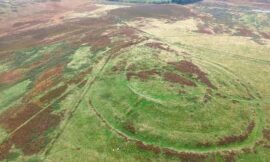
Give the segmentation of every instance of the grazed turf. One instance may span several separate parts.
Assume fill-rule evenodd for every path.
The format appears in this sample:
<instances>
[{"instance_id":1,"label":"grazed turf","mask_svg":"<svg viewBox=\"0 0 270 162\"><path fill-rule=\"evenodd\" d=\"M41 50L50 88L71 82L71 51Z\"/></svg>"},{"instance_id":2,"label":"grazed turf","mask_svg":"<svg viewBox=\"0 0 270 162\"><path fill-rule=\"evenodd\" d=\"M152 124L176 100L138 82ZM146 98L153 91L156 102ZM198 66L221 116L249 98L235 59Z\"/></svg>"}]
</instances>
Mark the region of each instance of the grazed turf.
<instances>
[{"instance_id":1,"label":"grazed turf","mask_svg":"<svg viewBox=\"0 0 270 162\"><path fill-rule=\"evenodd\" d=\"M30 11L20 20L22 10L18 7L18 19L9 14L13 19L4 19L10 23L1 25L0 40L0 127L0 159L10 161L180 161L267 161L269 157L269 108L269 48L269 15L252 10L261 5L240 7L238 2L234 4L209 1L186 6L171 5L110 4L112 3L98 4L88 3L78 6L82 2L70 3L64 0L60 2L43 2L39 5L48 5L43 10L48 11L49 5L54 13Z\"/></svg>"}]
</instances>

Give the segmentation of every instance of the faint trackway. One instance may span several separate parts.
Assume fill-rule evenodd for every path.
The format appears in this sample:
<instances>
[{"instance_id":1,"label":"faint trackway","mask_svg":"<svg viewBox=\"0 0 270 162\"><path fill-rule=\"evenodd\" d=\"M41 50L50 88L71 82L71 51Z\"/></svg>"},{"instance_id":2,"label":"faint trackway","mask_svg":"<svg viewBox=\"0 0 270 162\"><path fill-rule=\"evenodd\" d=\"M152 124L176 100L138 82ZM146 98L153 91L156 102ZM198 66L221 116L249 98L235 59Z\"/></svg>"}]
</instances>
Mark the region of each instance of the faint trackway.
<instances>
[{"instance_id":1,"label":"faint trackway","mask_svg":"<svg viewBox=\"0 0 270 162\"><path fill-rule=\"evenodd\" d=\"M114 49L109 50L104 52L105 53L109 53L109 55L104 57L95 67L99 67L97 69L92 72L93 74L94 72L94 76L89 78L87 81L86 85L84 86L83 91L81 95L77 101L75 102L73 106L70 107L74 107L73 108L66 120L63 127L61 128L51 143L47 145L49 146L47 148L44 152L44 157L43 161L45 161L47 158L54 145L61 135L65 129L67 127L68 123L73 116L74 113L78 108L80 104L83 100L93 84L100 75L100 74L103 70L107 64L111 59L113 55L118 53L121 52L127 48L131 48L133 45L130 47L123 48L115 52ZM137 43L140 43L145 40L141 40Z\"/></svg>"},{"instance_id":2,"label":"faint trackway","mask_svg":"<svg viewBox=\"0 0 270 162\"><path fill-rule=\"evenodd\" d=\"M67 91L65 93L58 97L53 101L49 104L45 106L39 111L32 116L21 124L21 125L16 128L7 135L1 142L4 143L6 141L14 134L19 130L30 122L36 117L48 108L50 108L50 106L52 106L55 102L63 97L69 93L73 90L80 84L84 81L82 81L80 82Z\"/></svg>"},{"instance_id":3,"label":"faint trackway","mask_svg":"<svg viewBox=\"0 0 270 162\"><path fill-rule=\"evenodd\" d=\"M109 56L103 56L106 57L102 59L95 67L99 67L93 71L94 75L94 76L89 78L87 81L86 85L84 86L83 91L80 96L78 100L70 107L73 108L70 112L69 116L66 119L66 121L63 127L61 128L60 129L58 133L57 133L55 138L53 138L52 142L48 145L46 150L44 152L45 158L42 160L46 160L47 156L50 152L58 138L59 138L67 126L68 125L68 121L72 118L74 113L78 108L81 102L89 90L92 85L95 81L99 75L99 74L104 68L109 61L112 56L112 54L107 55Z\"/></svg>"},{"instance_id":4,"label":"faint trackway","mask_svg":"<svg viewBox=\"0 0 270 162\"><path fill-rule=\"evenodd\" d=\"M145 100L149 100L148 101L156 103L163 106L165 106L168 105L163 102L157 99L153 98L152 97L138 92L136 89L129 85L126 86L135 94L145 99Z\"/></svg>"}]
</instances>

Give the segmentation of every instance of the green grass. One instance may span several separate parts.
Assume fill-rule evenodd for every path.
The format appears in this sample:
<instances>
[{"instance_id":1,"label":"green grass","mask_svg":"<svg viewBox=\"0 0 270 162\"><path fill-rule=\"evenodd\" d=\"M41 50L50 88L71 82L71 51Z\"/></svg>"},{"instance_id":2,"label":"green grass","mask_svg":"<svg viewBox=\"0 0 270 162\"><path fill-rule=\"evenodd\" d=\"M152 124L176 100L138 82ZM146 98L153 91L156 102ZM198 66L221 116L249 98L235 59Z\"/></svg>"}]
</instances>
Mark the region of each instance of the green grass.
<instances>
[{"instance_id":1,"label":"green grass","mask_svg":"<svg viewBox=\"0 0 270 162\"><path fill-rule=\"evenodd\" d=\"M31 82L30 80L27 80L23 81L9 88L4 90L5 91L0 92L0 99L1 101L0 106L0 110L1 112L3 108L4 109L10 104L13 102L16 102L19 97L21 97L27 90L27 89Z\"/></svg>"},{"instance_id":2,"label":"green grass","mask_svg":"<svg viewBox=\"0 0 270 162\"><path fill-rule=\"evenodd\" d=\"M207 139L211 142L215 142L221 137L237 134L241 134L245 129L249 121L252 120L253 109L250 102L248 104L250 108L246 109L247 105L240 100L238 104L232 104L230 100L223 99L213 96L213 100L206 104L202 104L202 99L206 86L197 82L198 87L194 88L185 88L188 93L184 95L177 95L177 89L183 88L178 85L171 85L160 78L156 78L143 82L138 79L132 80L128 82L125 77L125 73L120 75L102 76L99 80L95 82L91 89L90 96L94 106L114 127L138 139L166 147L173 147L177 149L191 148L196 150L196 145L201 141ZM143 64L146 59L145 64L139 67L150 69L157 66L158 62L152 61L153 57L152 53L144 54L145 49L135 48L127 53L121 56L122 60L124 55L129 58L130 63L139 64ZM127 121L132 121L137 130L136 134L132 134L123 128L123 124ZM106 67L104 73L108 74L106 70L110 71L111 65ZM238 88L237 92L241 94L245 92ZM130 114L135 114L136 118L129 117ZM238 99L237 96L233 98Z\"/></svg>"},{"instance_id":3,"label":"green grass","mask_svg":"<svg viewBox=\"0 0 270 162\"><path fill-rule=\"evenodd\" d=\"M265 41L265 45L258 44L248 37L235 36L227 34L215 34L211 35L194 32L199 22L198 17L179 22L169 21L164 21L165 17L161 19L135 19L127 24L117 21L117 28L111 31L109 27L102 34L102 38L127 25L140 36L149 38L144 42L120 49L121 45L115 37L109 38L116 41L109 47L101 51L93 52L90 45L78 44L84 37L83 23L76 22L79 34L66 38L67 42L54 43L49 45L27 48L20 51L14 51L7 62L1 62L0 73L6 71L20 68L27 69L39 61L44 61L44 65L35 68L23 75L26 80L4 86L4 90L0 91L0 112L4 111L11 106L33 102L39 104L39 98L58 87L67 84L68 88L62 95L54 98L46 103L42 103L43 107L51 105L54 113L61 116L61 121L57 128L47 130L45 134L52 139L44 149L37 154L25 155L14 145L7 160L32 162L39 161L71 161L121 161L179 161L183 159L173 156L167 156L163 154L155 154L151 151L138 148L134 140L138 140L162 148L169 148L176 151L190 153L204 153L209 155L208 161L224 161L223 154L233 151L237 152L236 161L242 162L251 161L266 162L269 158L269 148L255 144L259 141L269 144L263 136L263 129L270 129L269 108L270 91L269 54L269 42ZM261 13L233 15L228 9L213 10L209 9L208 14L215 13L217 17L222 13L227 14L222 20L208 20L210 24L214 26L220 24L227 25L236 21L257 30L267 30L269 16ZM62 74L53 78L55 84L29 100L21 100L37 83L39 75L57 65L63 65L64 69ZM168 61L190 60L207 74L208 79L218 88L213 90L194 76L176 70ZM224 137L243 134L251 121L255 121L255 127L245 140L218 146L217 142ZM162 75L166 72L171 72L184 77L196 83L197 87L190 87L166 81ZM126 72L136 72L155 69L161 73L143 80L135 76L127 80ZM169 46L174 51L167 51L150 47L144 44L152 41L161 42ZM87 81L83 87L75 82L69 83L69 80L78 77L82 77L81 72L93 68L81 79ZM183 6L194 10L206 13L208 9L191 6ZM0 141L9 134L2 126L0 132ZM145 3L170 3L165 0L149 0ZM208 89L210 98L207 102L203 102ZM253 148L254 152L246 153L242 151L247 148ZM199 146L199 143L209 142L211 146ZM127 36L121 41L128 42L134 42ZM120 136L119 132L127 137L131 141L126 141ZM224 24L225 19L231 16L235 18ZM124 2L142 2L138 0L124 0ZM98 22L104 19L100 18L90 18ZM135 130L128 128L127 124L131 125ZM74 37L76 43L72 44ZM76 40L77 35L81 39Z\"/></svg>"}]
</instances>

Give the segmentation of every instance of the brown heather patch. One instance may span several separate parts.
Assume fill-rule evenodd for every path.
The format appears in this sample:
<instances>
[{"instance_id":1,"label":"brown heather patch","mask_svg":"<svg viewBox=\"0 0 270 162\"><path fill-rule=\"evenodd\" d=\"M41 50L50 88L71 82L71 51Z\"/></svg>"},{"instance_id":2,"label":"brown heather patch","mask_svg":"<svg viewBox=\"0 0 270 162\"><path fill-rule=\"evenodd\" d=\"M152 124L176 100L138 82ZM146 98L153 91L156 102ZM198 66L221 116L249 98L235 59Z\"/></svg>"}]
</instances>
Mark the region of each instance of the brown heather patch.
<instances>
[{"instance_id":1,"label":"brown heather patch","mask_svg":"<svg viewBox=\"0 0 270 162\"><path fill-rule=\"evenodd\" d=\"M47 109L44 111L35 118L30 122L24 126L13 135L11 139L17 147L21 148L24 154L29 155L33 155L31 154L37 153L44 148L44 147L48 141L48 137L46 137L46 131L49 129L54 128L59 124L60 120L59 116L51 113L51 109Z\"/></svg>"},{"instance_id":2,"label":"brown heather patch","mask_svg":"<svg viewBox=\"0 0 270 162\"><path fill-rule=\"evenodd\" d=\"M177 157L181 159L182 161L183 162L201 162L206 160L207 159L207 155L205 154L200 154L185 152L177 152L166 148L161 150L163 151L165 155L172 157Z\"/></svg>"},{"instance_id":3,"label":"brown heather patch","mask_svg":"<svg viewBox=\"0 0 270 162\"><path fill-rule=\"evenodd\" d=\"M126 26L122 26L117 28L116 28L112 30L111 28L108 35L110 37L122 36L120 37L122 37L129 40L134 40L139 38L139 32L138 34L137 29L130 27Z\"/></svg>"},{"instance_id":4,"label":"brown heather patch","mask_svg":"<svg viewBox=\"0 0 270 162\"><path fill-rule=\"evenodd\" d=\"M31 93L29 93L24 97L24 101L27 101L32 99L32 97L34 97L53 87L56 83L54 80L50 79L45 79L47 80L44 80L34 85L34 86L30 92Z\"/></svg>"},{"instance_id":5,"label":"brown heather patch","mask_svg":"<svg viewBox=\"0 0 270 162\"><path fill-rule=\"evenodd\" d=\"M111 41L109 37L107 36L102 36L98 35L94 36L92 35L88 35L84 37L81 41L88 44L88 45L92 47L91 49L92 51L96 51L100 49L104 49L105 48L111 44Z\"/></svg>"},{"instance_id":6,"label":"brown heather patch","mask_svg":"<svg viewBox=\"0 0 270 162\"><path fill-rule=\"evenodd\" d=\"M124 125L124 129L125 129L130 132L134 134L136 133L136 130L134 126L133 122L129 121L127 122L125 122Z\"/></svg>"},{"instance_id":7,"label":"brown heather patch","mask_svg":"<svg viewBox=\"0 0 270 162\"><path fill-rule=\"evenodd\" d=\"M263 38L268 39L270 39L270 33L264 32L260 32L260 34Z\"/></svg>"},{"instance_id":8,"label":"brown heather patch","mask_svg":"<svg viewBox=\"0 0 270 162\"><path fill-rule=\"evenodd\" d=\"M0 74L0 84L10 84L14 83L23 78L23 73L24 75L25 70L21 69L14 69L16 70L7 71Z\"/></svg>"},{"instance_id":9,"label":"brown heather patch","mask_svg":"<svg viewBox=\"0 0 270 162\"><path fill-rule=\"evenodd\" d=\"M16 27L14 28L25 26L23 27L28 26L33 26L41 23L45 23L47 21L41 20L30 20L30 21L16 22L12 25L12 27Z\"/></svg>"},{"instance_id":10,"label":"brown heather patch","mask_svg":"<svg viewBox=\"0 0 270 162\"><path fill-rule=\"evenodd\" d=\"M124 71L127 63L126 64L126 60L122 60L118 62L117 63L116 65L112 67L112 71L115 72L117 72Z\"/></svg>"},{"instance_id":11,"label":"brown heather patch","mask_svg":"<svg viewBox=\"0 0 270 162\"><path fill-rule=\"evenodd\" d=\"M246 27L242 27L240 28L235 29L237 30L237 31L236 35L246 37L251 37L255 36L255 33L251 30Z\"/></svg>"},{"instance_id":12,"label":"brown heather patch","mask_svg":"<svg viewBox=\"0 0 270 162\"><path fill-rule=\"evenodd\" d=\"M196 85L195 83L183 77L171 72L166 72L164 75L164 80L174 83L178 83L178 84L187 86L191 86L195 87Z\"/></svg>"},{"instance_id":13,"label":"brown heather patch","mask_svg":"<svg viewBox=\"0 0 270 162\"><path fill-rule=\"evenodd\" d=\"M238 142L242 142L247 139L250 133L251 133L255 126L255 122L253 121L251 121L248 125L248 126L246 130L243 134L237 135L228 136L224 137L217 142L217 146L218 145L220 146L229 144Z\"/></svg>"},{"instance_id":14,"label":"brown heather patch","mask_svg":"<svg viewBox=\"0 0 270 162\"><path fill-rule=\"evenodd\" d=\"M266 129L265 130L264 128L263 133L264 138L268 140L269 142L270 140L270 130Z\"/></svg>"},{"instance_id":15,"label":"brown heather patch","mask_svg":"<svg viewBox=\"0 0 270 162\"><path fill-rule=\"evenodd\" d=\"M27 155L32 155L38 153L43 149L44 149L46 145L50 140L50 139L47 135L49 129L53 129L58 125L60 121L60 117L57 115L51 113L52 111L50 107L39 114L32 120L20 128L5 141L0 145L1 154L0 155L0 160L4 160L8 155L12 146L15 145L15 147L21 149L24 154ZM20 121L20 118L23 116L17 117Z\"/></svg>"},{"instance_id":16,"label":"brown heather patch","mask_svg":"<svg viewBox=\"0 0 270 162\"><path fill-rule=\"evenodd\" d=\"M160 154L161 153L161 149L158 147L157 146L144 144L143 142L139 141L136 142L137 147L139 147L141 149L154 152L156 154Z\"/></svg>"},{"instance_id":17,"label":"brown heather patch","mask_svg":"<svg viewBox=\"0 0 270 162\"><path fill-rule=\"evenodd\" d=\"M207 77L207 74L199 69L199 67L195 65L191 62L183 60L179 62L172 62L168 63L174 65L177 70L181 72L189 74L193 74L197 76L197 80L198 79L203 83L207 85L207 86L211 88L216 89L216 88Z\"/></svg>"},{"instance_id":18,"label":"brown heather patch","mask_svg":"<svg viewBox=\"0 0 270 162\"><path fill-rule=\"evenodd\" d=\"M159 73L157 70L153 69L152 70L142 71L136 72L138 73L134 72L127 72L127 73L126 75L128 80L129 80L133 77L138 77L140 80L145 81L148 79L149 79L149 77L156 75L160 74Z\"/></svg>"},{"instance_id":19,"label":"brown heather patch","mask_svg":"<svg viewBox=\"0 0 270 162\"><path fill-rule=\"evenodd\" d=\"M40 98L40 102L43 103L47 103L55 99L60 96L65 92L68 87L66 84L65 85L58 87L51 91L47 93L47 94Z\"/></svg>"},{"instance_id":20,"label":"brown heather patch","mask_svg":"<svg viewBox=\"0 0 270 162\"><path fill-rule=\"evenodd\" d=\"M37 82L47 80L53 77L55 77L61 75L64 68L64 67L63 65L59 65L57 66L47 70L40 75L37 80Z\"/></svg>"},{"instance_id":21,"label":"brown heather patch","mask_svg":"<svg viewBox=\"0 0 270 162\"><path fill-rule=\"evenodd\" d=\"M230 32L227 28L225 28L222 26L215 26L214 25L213 30L216 34L231 33Z\"/></svg>"},{"instance_id":22,"label":"brown heather patch","mask_svg":"<svg viewBox=\"0 0 270 162\"><path fill-rule=\"evenodd\" d=\"M29 103L18 107L14 107L7 110L0 115L0 124L9 132L11 132L22 124L28 119L40 110L41 110L41 107L34 103Z\"/></svg>"},{"instance_id":23,"label":"brown heather patch","mask_svg":"<svg viewBox=\"0 0 270 162\"><path fill-rule=\"evenodd\" d=\"M192 17L199 17L198 14L194 13L190 8L184 6L178 5L162 4L164 5L150 4L146 4L142 5L138 5L132 6L128 8L121 8L109 11L109 15L113 15L117 16L121 19L127 20L141 18L141 17L146 18L159 18L176 20L186 19Z\"/></svg>"},{"instance_id":24,"label":"brown heather patch","mask_svg":"<svg viewBox=\"0 0 270 162\"><path fill-rule=\"evenodd\" d=\"M7 158L9 154L10 150L12 147L12 142L11 141L7 141L3 143L0 145L0 160L3 160Z\"/></svg>"},{"instance_id":25,"label":"brown heather patch","mask_svg":"<svg viewBox=\"0 0 270 162\"><path fill-rule=\"evenodd\" d=\"M14 54L13 52L9 52L1 51L0 54L1 61L5 62L4 61L6 62L11 61L12 61Z\"/></svg>"},{"instance_id":26,"label":"brown heather patch","mask_svg":"<svg viewBox=\"0 0 270 162\"><path fill-rule=\"evenodd\" d=\"M236 153L231 151L232 152L228 152L224 153L223 157L225 162L234 162L237 155Z\"/></svg>"},{"instance_id":27,"label":"brown heather patch","mask_svg":"<svg viewBox=\"0 0 270 162\"><path fill-rule=\"evenodd\" d=\"M155 146L151 144L146 144L141 141L136 141L136 143L137 147L144 150L154 152L152 153L158 154L162 153L166 155L167 156L172 157L176 157L181 159L181 161L186 162L201 162L206 160L208 156L209 155L204 154L185 152L177 152L168 148L161 148L157 146Z\"/></svg>"}]
</instances>

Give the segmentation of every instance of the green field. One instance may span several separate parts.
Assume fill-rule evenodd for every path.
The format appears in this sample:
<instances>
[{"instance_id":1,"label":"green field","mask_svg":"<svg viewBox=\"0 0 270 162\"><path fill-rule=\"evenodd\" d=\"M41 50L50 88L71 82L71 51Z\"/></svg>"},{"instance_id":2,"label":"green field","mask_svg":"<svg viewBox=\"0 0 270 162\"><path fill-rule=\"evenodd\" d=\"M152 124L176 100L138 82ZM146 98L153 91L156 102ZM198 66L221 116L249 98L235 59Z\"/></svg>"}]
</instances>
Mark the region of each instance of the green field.
<instances>
[{"instance_id":1,"label":"green field","mask_svg":"<svg viewBox=\"0 0 270 162\"><path fill-rule=\"evenodd\" d=\"M248 0L244 3L236 1L224 2L207 0L187 5L171 4L145 4L129 3L134 1L110 2L99 2L80 0L76 2L62 1L31 2L25 1L1 5L0 48L0 161L36 162L43 161L49 162L134 161L231 162L268 162L270 158L270 87L270 25L269 2L254 3ZM145 3L165 3L153 0Z\"/></svg>"}]
</instances>

